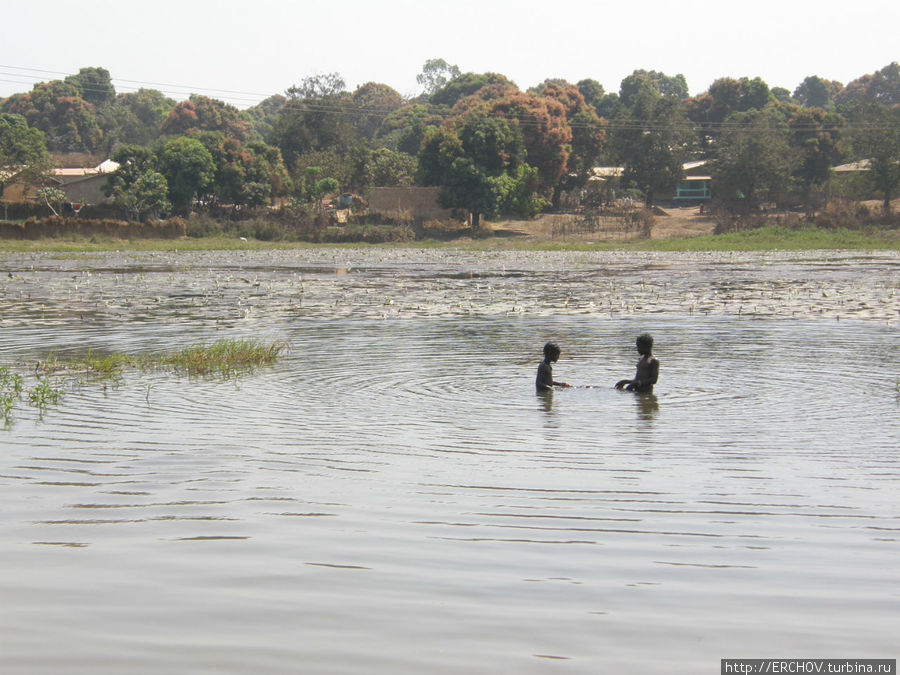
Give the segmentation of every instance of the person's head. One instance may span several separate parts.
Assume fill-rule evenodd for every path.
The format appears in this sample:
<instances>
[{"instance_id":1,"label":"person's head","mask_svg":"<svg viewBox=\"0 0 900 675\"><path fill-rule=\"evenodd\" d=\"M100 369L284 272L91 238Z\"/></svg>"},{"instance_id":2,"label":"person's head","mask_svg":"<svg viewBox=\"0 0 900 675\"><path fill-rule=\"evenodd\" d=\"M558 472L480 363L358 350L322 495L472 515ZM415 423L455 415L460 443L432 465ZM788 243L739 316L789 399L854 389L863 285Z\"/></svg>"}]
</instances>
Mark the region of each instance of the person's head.
<instances>
[{"instance_id":1,"label":"person's head","mask_svg":"<svg viewBox=\"0 0 900 675\"><path fill-rule=\"evenodd\" d=\"M550 362L554 362L558 360L561 353L560 347L556 343L552 342L547 342L544 346L543 351L545 358Z\"/></svg>"},{"instance_id":2,"label":"person's head","mask_svg":"<svg viewBox=\"0 0 900 675\"><path fill-rule=\"evenodd\" d=\"M652 353L653 339L649 333L643 333L637 337L636 342L637 351L642 355L647 355Z\"/></svg>"}]
</instances>

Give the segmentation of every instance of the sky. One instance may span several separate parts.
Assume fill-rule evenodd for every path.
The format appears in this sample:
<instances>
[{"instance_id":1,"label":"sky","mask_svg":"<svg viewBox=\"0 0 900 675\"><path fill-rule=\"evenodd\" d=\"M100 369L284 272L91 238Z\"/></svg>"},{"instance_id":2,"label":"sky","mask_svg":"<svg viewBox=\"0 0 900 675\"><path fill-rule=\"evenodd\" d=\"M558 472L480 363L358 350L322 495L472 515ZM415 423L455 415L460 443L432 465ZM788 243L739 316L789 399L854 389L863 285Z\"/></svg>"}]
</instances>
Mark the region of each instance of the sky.
<instances>
[{"instance_id":1,"label":"sky","mask_svg":"<svg viewBox=\"0 0 900 675\"><path fill-rule=\"evenodd\" d=\"M298 0L179 0L46 0L42 2L15 2L5 13L3 37L0 43L0 96L29 91L35 83L62 78L84 67L106 67L119 94L143 87L158 89L179 101L196 92L246 108L313 75L340 73L350 91L369 81L387 84L406 97L422 93L415 79L428 59L440 58L464 71L502 73L524 90L552 77L575 82L588 78L599 81L608 92L617 92L622 79L638 68L685 75L691 94L702 93L719 77L760 77L771 86L794 90L809 74L846 83L900 59L900 3L895 0L744 0L680 0L555 1L513 0L342 0L338 2Z\"/></svg>"}]
</instances>

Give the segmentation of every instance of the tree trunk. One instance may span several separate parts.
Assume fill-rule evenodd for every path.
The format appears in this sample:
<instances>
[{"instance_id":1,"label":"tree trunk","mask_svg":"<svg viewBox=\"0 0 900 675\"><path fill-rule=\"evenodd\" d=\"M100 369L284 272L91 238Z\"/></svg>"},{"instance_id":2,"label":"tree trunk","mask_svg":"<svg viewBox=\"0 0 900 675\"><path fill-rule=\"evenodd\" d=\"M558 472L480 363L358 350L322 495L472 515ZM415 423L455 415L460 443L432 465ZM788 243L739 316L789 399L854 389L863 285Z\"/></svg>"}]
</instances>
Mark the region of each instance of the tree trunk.
<instances>
[{"instance_id":1,"label":"tree trunk","mask_svg":"<svg viewBox=\"0 0 900 675\"><path fill-rule=\"evenodd\" d=\"M471 211L471 227L473 232L477 232L480 227L480 220L481 215L479 211Z\"/></svg>"}]
</instances>

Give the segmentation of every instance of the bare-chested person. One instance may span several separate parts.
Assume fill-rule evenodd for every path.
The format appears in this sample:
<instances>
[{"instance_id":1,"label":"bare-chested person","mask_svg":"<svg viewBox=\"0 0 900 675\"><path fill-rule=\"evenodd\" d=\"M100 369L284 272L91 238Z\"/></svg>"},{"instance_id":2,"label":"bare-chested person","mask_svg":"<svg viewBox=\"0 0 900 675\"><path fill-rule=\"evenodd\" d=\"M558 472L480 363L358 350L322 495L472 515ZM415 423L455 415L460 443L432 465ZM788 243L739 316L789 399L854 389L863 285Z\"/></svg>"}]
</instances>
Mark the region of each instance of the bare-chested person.
<instances>
[{"instance_id":1,"label":"bare-chested person","mask_svg":"<svg viewBox=\"0 0 900 675\"><path fill-rule=\"evenodd\" d=\"M536 387L537 391L550 391L554 387L569 387L569 383L554 381L552 373L552 363L558 361L561 353L560 347L555 342L547 342L543 348L544 358L539 365L536 378Z\"/></svg>"},{"instance_id":2,"label":"bare-chested person","mask_svg":"<svg viewBox=\"0 0 900 675\"><path fill-rule=\"evenodd\" d=\"M646 332L636 338L637 350L641 357L637 364L636 373L634 379L621 380L615 384L615 389L623 389L639 393L652 393L654 384L658 382L659 364L658 359L652 354L653 340L652 336Z\"/></svg>"}]
</instances>

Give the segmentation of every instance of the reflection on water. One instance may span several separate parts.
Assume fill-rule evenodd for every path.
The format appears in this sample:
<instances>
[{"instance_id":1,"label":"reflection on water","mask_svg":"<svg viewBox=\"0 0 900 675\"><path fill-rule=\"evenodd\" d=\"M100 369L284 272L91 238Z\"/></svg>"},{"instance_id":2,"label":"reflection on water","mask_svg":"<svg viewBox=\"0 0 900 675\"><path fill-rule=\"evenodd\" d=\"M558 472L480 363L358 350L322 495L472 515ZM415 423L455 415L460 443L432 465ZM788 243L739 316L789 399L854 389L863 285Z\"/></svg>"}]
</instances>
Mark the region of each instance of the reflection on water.
<instances>
[{"instance_id":1,"label":"reflection on water","mask_svg":"<svg viewBox=\"0 0 900 675\"><path fill-rule=\"evenodd\" d=\"M11 672L548 672L694 673L715 669L723 657L842 653L892 659L898 601L898 409L897 262L896 256L648 256L315 250L258 254L125 254L81 257L13 256L4 261L0 365L85 348L148 351L229 336L285 340L292 346L277 365L236 380L184 379L156 372L132 373L107 386L84 381L42 418L24 403L0 442L0 653ZM635 335L652 331L662 371L653 395L616 391L611 385L633 368ZM553 373L577 386L536 396L533 375L548 338L564 346Z\"/></svg>"}]
</instances>

